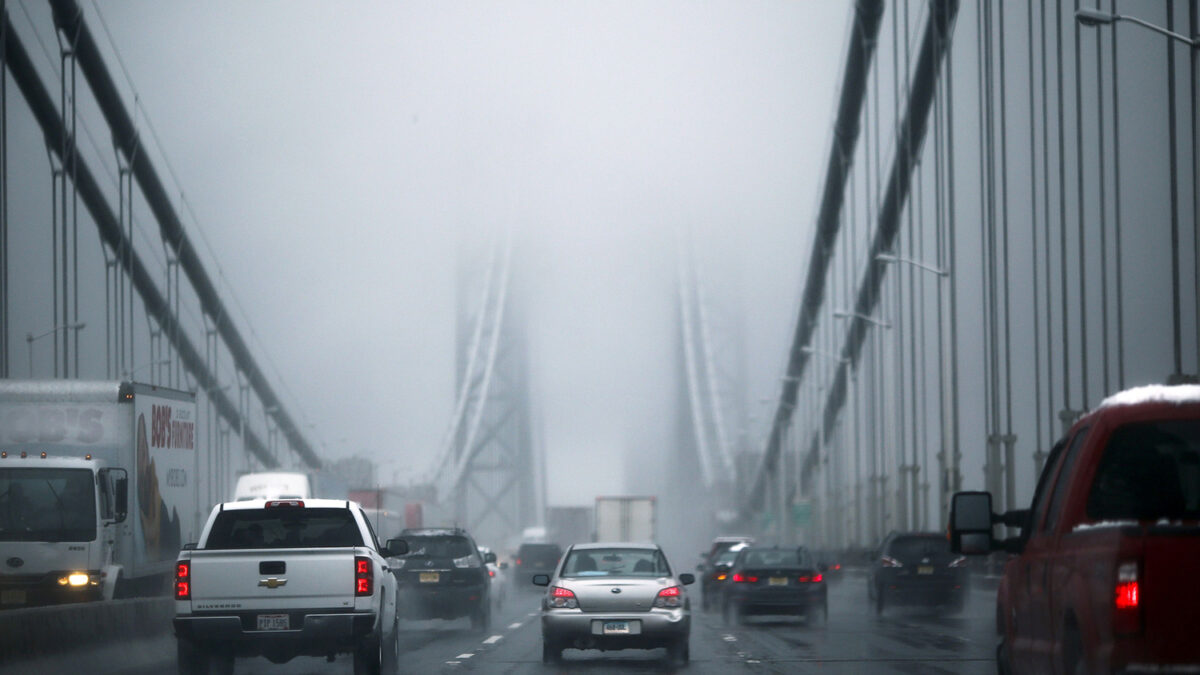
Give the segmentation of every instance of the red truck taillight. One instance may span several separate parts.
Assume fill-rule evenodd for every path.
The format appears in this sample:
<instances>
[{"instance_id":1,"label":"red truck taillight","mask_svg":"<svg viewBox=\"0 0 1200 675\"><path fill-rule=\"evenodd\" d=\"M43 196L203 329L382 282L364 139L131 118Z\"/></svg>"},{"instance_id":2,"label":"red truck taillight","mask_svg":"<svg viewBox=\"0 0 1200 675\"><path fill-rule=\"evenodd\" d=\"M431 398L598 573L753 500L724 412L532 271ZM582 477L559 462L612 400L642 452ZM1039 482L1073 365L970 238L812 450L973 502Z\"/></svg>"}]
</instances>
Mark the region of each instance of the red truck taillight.
<instances>
[{"instance_id":1,"label":"red truck taillight","mask_svg":"<svg viewBox=\"0 0 1200 675\"><path fill-rule=\"evenodd\" d=\"M179 561L176 566L174 595L176 600L190 600L190 561Z\"/></svg>"},{"instance_id":2,"label":"red truck taillight","mask_svg":"<svg viewBox=\"0 0 1200 675\"><path fill-rule=\"evenodd\" d=\"M373 592L373 567L370 558L365 556L355 556L355 596L370 596Z\"/></svg>"},{"instance_id":3,"label":"red truck taillight","mask_svg":"<svg viewBox=\"0 0 1200 675\"><path fill-rule=\"evenodd\" d=\"M1114 632L1127 634L1140 632L1141 628L1139 570L1138 562L1123 562L1117 568L1114 592Z\"/></svg>"}]
</instances>

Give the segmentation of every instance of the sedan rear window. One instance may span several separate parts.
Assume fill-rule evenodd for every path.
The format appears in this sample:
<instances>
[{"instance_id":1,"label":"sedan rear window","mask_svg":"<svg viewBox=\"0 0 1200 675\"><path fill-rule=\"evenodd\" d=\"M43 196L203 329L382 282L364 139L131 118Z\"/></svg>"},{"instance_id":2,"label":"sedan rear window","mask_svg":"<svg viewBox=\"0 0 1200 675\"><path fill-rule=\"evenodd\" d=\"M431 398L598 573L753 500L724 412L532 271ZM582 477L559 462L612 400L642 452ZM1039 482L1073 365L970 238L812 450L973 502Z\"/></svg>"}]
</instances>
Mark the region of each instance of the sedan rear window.
<instances>
[{"instance_id":1,"label":"sedan rear window","mask_svg":"<svg viewBox=\"0 0 1200 675\"><path fill-rule=\"evenodd\" d=\"M631 576L648 578L670 576L670 569L663 554L658 549L617 549L589 549L575 550L570 553L563 568L562 576L575 577Z\"/></svg>"},{"instance_id":2,"label":"sedan rear window","mask_svg":"<svg viewBox=\"0 0 1200 675\"><path fill-rule=\"evenodd\" d=\"M1086 505L1087 517L1096 520L1122 520L1195 519L1200 517L1200 420L1186 420L1130 424L1119 428L1113 432L1096 473Z\"/></svg>"},{"instance_id":3,"label":"sedan rear window","mask_svg":"<svg viewBox=\"0 0 1200 675\"><path fill-rule=\"evenodd\" d=\"M809 568L814 567L810 556L806 551L793 549L770 549L746 549L740 558L742 567L770 567Z\"/></svg>"},{"instance_id":4,"label":"sedan rear window","mask_svg":"<svg viewBox=\"0 0 1200 675\"><path fill-rule=\"evenodd\" d=\"M345 508L276 507L272 508L247 510L241 509L225 510L218 514L205 545L205 549L263 549L298 548L350 547L363 545L362 536L350 510Z\"/></svg>"},{"instance_id":5,"label":"sedan rear window","mask_svg":"<svg viewBox=\"0 0 1200 675\"><path fill-rule=\"evenodd\" d=\"M413 557L448 558L456 559L470 556L475 552L469 540L465 537L449 535L439 535L437 536L409 536L405 538L409 546L408 556Z\"/></svg>"},{"instance_id":6,"label":"sedan rear window","mask_svg":"<svg viewBox=\"0 0 1200 675\"><path fill-rule=\"evenodd\" d=\"M945 537L934 535L922 536L898 537L893 540L888 548L888 555L900 559L921 558L950 553L949 542Z\"/></svg>"}]
</instances>

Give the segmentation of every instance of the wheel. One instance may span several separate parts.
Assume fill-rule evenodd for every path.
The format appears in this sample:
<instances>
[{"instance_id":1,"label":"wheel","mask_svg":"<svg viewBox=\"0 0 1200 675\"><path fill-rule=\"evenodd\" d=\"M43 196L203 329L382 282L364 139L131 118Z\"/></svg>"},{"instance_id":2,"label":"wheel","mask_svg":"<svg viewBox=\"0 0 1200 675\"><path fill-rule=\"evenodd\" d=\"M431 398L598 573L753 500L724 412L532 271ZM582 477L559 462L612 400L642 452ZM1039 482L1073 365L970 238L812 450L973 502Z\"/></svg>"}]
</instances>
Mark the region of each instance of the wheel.
<instances>
[{"instance_id":1,"label":"wheel","mask_svg":"<svg viewBox=\"0 0 1200 675\"><path fill-rule=\"evenodd\" d=\"M677 640L668 645L668 656L669 660L676 664L682 665L688 663L690 659L689 639L685 637Z\"/></svg>"},{"instance_id":2,"label":"wheel","mask_svg":"<svg viewBox=\"0 0 1200 675\"><path fill-rule=\"evenodd\" d=\"M1086 660L1082 645L1082 641L1077 628L1070 626L1064 632L1064 636L1062 663L1062 668L1061 672L1065 675L1084 675L1088 672Z\"/></svg>"},{"instance_id":3,"label":"wheel","mask_svg":"<svg viewBox=\"0 0 1200 675\"><path fill-rule=\"evenodd\" d=\"M481 632L487 632L490 627L490 609L487 603L481 603L472 613L470 617L472 629Z\"/></svg>"},{"instance_id":4,"label":"wheel","mask_svg":"<svg viewBox=\"0 0 1200 675\"><path fill-rule=\"evenodd\" d=\"M382 646L381 653L381 672L386 673L390 675L398 672L400 660L399 647L399 625L393 627L390 637L386 638Z\"/></svg>"},{"instance_id":5,"label":"wheel","mask_svg":"<svg viewBox=\"0 0 1200 675\"><path fill-rule=\"evenodd\" d=\"M1012 675L1011 665L1006 642L1002 636L996 648L996 655L997 675Z\"/></svg>"},{"instance_id":6,"label":"wheel","mask_svg":"<svg viewBox=\"0 0 1200 675\"><path fill-rule=\"evenodd\" d=\"M214 649L210 656L210 672L216 675L232 675L234 671L234 655L231 644L219 649Z\"/></svg>"},{"instance_id":7,"label":"wheel","mask_svg":"<svg viewBox=\"0 0 1200 675\"><path fill-rule=\"evenodd\" d=\"M209 655L207 651L186 639L177 639L177 661L179 675L207 675L209 668Z\"/></svg>"},{"instance_id":8,"label":"wheel","mask_svg":"<svg viewBox=\"0 0 1200 675\"><path fill-rule=\"evenodd\" d=\"M542 662L548 664L553 664L561 662L562 656L562 647L558 644L544 637L543 639Z\"/></svg>"},{"instance_id":9,"label":"wheel","mask_svg":"<svg viewBox=\"0 0 1200 675\"><path fill-rule=\"evenodd\" d=\"M382 643L379 636L362 639L353 652L353 669L354 675L381 675L382 661Z\"/></svg>"},{"instance_id":10,"label":"wheel","mask_svg":"<svg viewBox=\"0 0 1200 675\"><path fill-rule=\"evenodd\" d=\"M827 601L818 608L810 609L806 614L806 620L809 626L818 627L826 626L828 619L828 610Z\"/></svg>"},{"instance_id":11,"label":"wheel","mask_svg":"<svg viewBox=\"0 0 1200 675\"><path fill-rule=\"evenodd\" d=\"M885 607L885 594L884 589L880 588L876 590L875 597L875 612L877 616L882 615Z\"/></svg>"}]
</instances>

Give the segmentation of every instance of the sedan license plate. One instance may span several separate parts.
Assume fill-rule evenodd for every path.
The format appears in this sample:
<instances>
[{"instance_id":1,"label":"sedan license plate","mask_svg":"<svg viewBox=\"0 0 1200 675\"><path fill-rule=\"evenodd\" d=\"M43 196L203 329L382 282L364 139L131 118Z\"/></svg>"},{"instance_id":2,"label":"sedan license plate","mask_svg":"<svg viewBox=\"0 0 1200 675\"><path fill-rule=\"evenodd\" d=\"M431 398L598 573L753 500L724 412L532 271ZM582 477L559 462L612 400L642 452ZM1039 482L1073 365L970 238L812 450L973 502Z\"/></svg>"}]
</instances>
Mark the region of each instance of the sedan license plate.
<instances>
[{"instance_id":1,"label":"sedan license plate","mask_svg":"<svg viewBox=\"0 0 1200 675\"><path fill-rule=\"evenodd\" d=\"M788 581L787 577L769 577L769 586L784 586L788 585Z\"/></svg>"},{"instance_id":2,"label":"sedan license plate","mask_svg":"<svg viewBox=\"0 0 1200 675\"><path fill-rule=\"evenodd\" d=\"M261 631L290 630L289 614L263 614L257 616L257 629Z\"/></svg>"},{"instance_id":3,"label":"sedan license plate","mask_svg":"<svg viewBox=\"0 0 1200 675\"><path fill-rule=\"evenodd\" d=\"M0 595L0 604L9 605L26 604L26 592L23 590L5 590Z\"/></svg>"},{"instance_id":4,"label":"sedan license plate","mask_svg":"<svg viewBox=\"0 0 1200 675\"><path fill-rule=\"evenodd\" d=\"M919 575L929 575L933 574L934 570L933 566L919 566L917 570Z\"/></svg>"},{"instance_id":5,"label":"sedan license plate","mask_svg":"<svg viewBox=\"0 0 1200 675\"><path fill-rule=\"evenodd\" d=\"M421 572L419 575L419 583L438 583L440 579L440 576L438 572Z\"/></svg>"},{"instance_id":6,"label":"sedan license plate","mask_svg":"<svg viewBox=\"0 0 1200 675\"><path fill-rule=\"evenodd\" d=\"M608 621L603 623L603 634L607 635L620 634L630 634L630 626L628 621Z\"/></svg>"}]
</instances>

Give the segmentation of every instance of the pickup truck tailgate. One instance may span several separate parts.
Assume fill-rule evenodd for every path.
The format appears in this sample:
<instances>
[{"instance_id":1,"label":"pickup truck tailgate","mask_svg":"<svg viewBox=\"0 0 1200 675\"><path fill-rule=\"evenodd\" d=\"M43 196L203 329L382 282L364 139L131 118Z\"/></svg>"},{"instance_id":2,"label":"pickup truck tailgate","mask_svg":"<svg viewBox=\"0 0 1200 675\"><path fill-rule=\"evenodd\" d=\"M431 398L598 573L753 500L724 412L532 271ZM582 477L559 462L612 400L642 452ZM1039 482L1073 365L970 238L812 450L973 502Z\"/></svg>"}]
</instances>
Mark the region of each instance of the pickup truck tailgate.
<instances>
[{"instance_id":1,"label":"pickup truck tailgate","mask_svg":"<svg viewBox=\"0 0 1200 675\"><path fill-rule=\"evenodd\" d=\"M355 548L318 548L307 549L196 550L191 553L192 611L200 611L220 609L353 609L355 601Z\"/></svg>"},{"instance_id":2,"label":"pickup truck tailgate","mask_svg":"<svg viewBox=\"0 0 1200 675\"><path fill-rule=\"evenodd\" d=\"M1200 527L1151 526L1143 542L1143 575L1142 606L1145 638L1152 652L1167 657L1168 661L1200 663L1200 642L1196 638L1196 631L1200 623Z\"/></svg>"}]
</instances>

